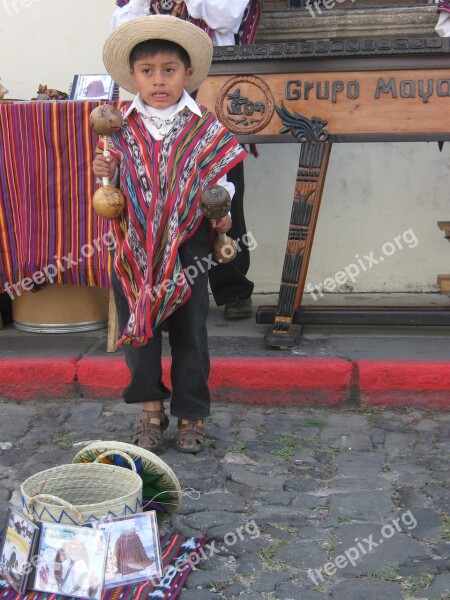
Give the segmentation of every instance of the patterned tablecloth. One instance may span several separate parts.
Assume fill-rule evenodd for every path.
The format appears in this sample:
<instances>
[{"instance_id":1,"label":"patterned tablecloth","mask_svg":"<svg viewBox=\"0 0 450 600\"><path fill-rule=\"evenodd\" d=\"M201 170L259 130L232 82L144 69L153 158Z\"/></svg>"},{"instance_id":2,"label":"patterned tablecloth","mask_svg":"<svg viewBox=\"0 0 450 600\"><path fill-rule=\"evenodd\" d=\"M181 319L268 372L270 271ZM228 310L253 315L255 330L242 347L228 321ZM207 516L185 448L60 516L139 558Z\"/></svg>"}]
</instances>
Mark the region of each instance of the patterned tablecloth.
<instances>
[{"instance_id":1,"label":"patterned tablecloth","mask_svg":"<svg viewBox=\"0 0 450 600\"><path fill-rule=\"evenodd\" d=\"M59 101L50 102L0 103L0 292L7 282L10 286L34 275L36 283L42 283L44 278L41 273L59 283L108 286L110 266L108 224L94 213L91 201L97 185L91 166L98 137L89 127L89 114L99 102ZM31 282L25 280L26 288Z\"/></svg>"}]
</instances>

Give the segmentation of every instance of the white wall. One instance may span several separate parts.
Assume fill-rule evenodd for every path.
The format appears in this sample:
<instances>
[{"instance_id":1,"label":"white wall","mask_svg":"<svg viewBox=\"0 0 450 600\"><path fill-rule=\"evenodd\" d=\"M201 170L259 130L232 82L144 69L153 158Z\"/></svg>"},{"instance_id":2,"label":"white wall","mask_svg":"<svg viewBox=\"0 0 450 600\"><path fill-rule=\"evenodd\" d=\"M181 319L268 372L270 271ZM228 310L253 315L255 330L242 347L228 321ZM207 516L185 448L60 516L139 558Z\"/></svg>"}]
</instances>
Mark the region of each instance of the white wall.
<instances>
[{"instance_id":1,"label":"white wall","mask_svg":"<svg viewBox=\"0 0 450 600\"><path fill-rule=\"evenodd\" d=\"M49 88L53 88L67 91L76 73L101 73L105 71L101 57L102 47L109 32L110 17L115 7L115 0L0 0L0 75L2 84L11 91L6 98L29 99L36 96L38 84L47 84Z\"/></svg>"},{"instance_id":2,"label":"white wall","mask_svg":"<svg viewBox=\"0 0 450 600\"><path fill-rule=\"evenodd\" d=\"M382 292L437 291L436 274L450 272L450 246L436 225L437 220L450 220L449 192L450 188L450 142L440 154L436 143L342 144L333 147L308 278L314 286L347 266L373 251L376 258L381 257L383 245L411 228L418 240L418 247L410 249L401 241L403 248L366 272L361 271L349 288L344 286L335 291ZM100 51L109 32L110 18L115 7L115 0L0 0L0 75L2 83L10 90L9 98L29 99L35 95L39 83L67 92L75 74L104 72ZM256 283L256 292L278 291L286 240L299 152L298 144L259 145L260 158L249 157L246 162L246 223L259 245L252 254L250 275Z\"/></svg>"},{"instance_id":3,"label":"white wall","mask_svg":"<svg viewBox=\"0 0 450 600\"><path fill-rule=\"evenodd\" d=\"M450 246L437 226L437 220L450 220L450 143L446 143L441 154L436 143L368 143L364 144L335 144L332 149L307 280L314 286L354 263L360 271L355 280L337 288L335 292L437 292L436 274L450 272ZM258 145L261 155L258 159L246 158L246 225L259 243L252 255L251 274L259 290L267 292L278 289L283 260L299 153L298 144ZM382 255L384 260L376 264L363 257L372 252L377 261ZM363 261L361 265L355 255Z\"/></svg>"}]
</instances>

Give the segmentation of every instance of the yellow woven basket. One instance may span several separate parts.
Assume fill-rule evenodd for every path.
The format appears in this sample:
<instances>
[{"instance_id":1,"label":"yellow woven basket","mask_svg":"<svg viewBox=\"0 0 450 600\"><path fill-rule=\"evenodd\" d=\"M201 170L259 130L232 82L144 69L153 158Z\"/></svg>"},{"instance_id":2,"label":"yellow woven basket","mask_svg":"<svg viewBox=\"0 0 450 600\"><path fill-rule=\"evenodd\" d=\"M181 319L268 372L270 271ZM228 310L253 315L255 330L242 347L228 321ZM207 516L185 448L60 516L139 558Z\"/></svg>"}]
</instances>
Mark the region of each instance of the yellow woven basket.
<instances>
[{"instance_id":1,"label":"yellow woven basket","mask_svg":"<svg viewBox=\"0 0 450 600\"><path fill-rule=\"evenodd\" d=\"M68 524L81 525L103 519L142 512L142 479L136 472L134 462L130 470L108 464L99 464L106 457L108 453L99 456L97 462L86 464L65 464L35 474L22 483L21 492L23 508L35 520ZM129 462L129 457L124 454L123 458Z\"/></svg>"},{"instance_id":2,"label":"yellow woven basket","mask_svg":"<svg viewBox=\"0 0 450 600\"><path fill-rule=\"evenodd\" d=\"M122 459L124 454L128 456L136 466L138 474L142 477L143 487L144 507L156 510L158 521L162 522L176 512L181 502L181 487L178 479L173 470L157 455L136 445L115 441L99 441L91 444L79 451L73 459L73 463L92 462L99 459L110 464L122 464ZM108 452L109 456L104 456Z\"/></svg>"}]
</instances>

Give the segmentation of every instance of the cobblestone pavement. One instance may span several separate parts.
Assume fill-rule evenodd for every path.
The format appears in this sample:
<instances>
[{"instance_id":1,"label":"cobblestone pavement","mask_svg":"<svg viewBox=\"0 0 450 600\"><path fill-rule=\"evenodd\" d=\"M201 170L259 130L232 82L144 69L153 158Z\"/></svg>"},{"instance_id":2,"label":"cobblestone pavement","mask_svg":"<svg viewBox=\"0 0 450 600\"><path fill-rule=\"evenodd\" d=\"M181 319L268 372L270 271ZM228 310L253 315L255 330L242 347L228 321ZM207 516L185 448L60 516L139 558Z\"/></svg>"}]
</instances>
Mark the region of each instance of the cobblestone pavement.
<instances>
[{"instance_id":1,"label":"cobblestone pavement","mask_svg":"<svg viewBox=\"0 0 450 600\"><path fill-rule=\"evenodd\" d=\"M180 454L173 448L175 418L171 423L161 457L175 470L183 487L193 486L201 494L199 499L183 498L182 506L165 527L185 534L208 535L211 541L197 570L190 575L180 600L255 599L336 600L404 600L409 598L450 599L450 414L404 410L308 409L214 404L208 423L208 445L204 452L196 456ZM102 439L129 441L139 407L115 402L79 401L0 403L0 515L3 524L9 499L17 503L20 483L33 473L70 461L83 441Z\"/></svg>"}]
</instances>

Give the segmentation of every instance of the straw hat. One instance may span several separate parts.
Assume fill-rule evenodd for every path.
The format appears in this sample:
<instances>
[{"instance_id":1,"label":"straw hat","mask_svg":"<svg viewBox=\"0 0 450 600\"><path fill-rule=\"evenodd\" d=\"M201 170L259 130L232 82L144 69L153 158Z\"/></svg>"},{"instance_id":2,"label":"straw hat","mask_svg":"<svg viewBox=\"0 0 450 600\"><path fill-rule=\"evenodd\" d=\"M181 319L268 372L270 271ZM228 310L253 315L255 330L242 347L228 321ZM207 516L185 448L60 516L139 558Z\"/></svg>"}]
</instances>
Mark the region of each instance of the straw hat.
<instances>
[{"instance_id":1,"label":"straw hat","mask_svg":"<svg viewBox=\"0 0 450 600\"><path fill-rule=\"evenodd\" d=\"M190 78L187 90L191 92L196 90L207 76L212 60L213 47L209 36L201 29L191 23L169 15L151 15L125 22L111 34L106 41L103 50L103 60L107 71L115 82L121 87L132 94L136 94L137 90L132 76L130 72L129 58L132 50L137 44L152 39L162 39L174 42L184 48L190 57L193 73Z\"/></svg>"}]
</instances>

